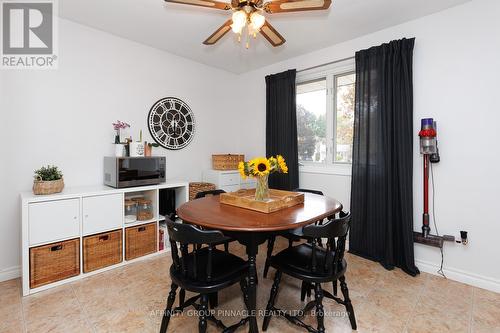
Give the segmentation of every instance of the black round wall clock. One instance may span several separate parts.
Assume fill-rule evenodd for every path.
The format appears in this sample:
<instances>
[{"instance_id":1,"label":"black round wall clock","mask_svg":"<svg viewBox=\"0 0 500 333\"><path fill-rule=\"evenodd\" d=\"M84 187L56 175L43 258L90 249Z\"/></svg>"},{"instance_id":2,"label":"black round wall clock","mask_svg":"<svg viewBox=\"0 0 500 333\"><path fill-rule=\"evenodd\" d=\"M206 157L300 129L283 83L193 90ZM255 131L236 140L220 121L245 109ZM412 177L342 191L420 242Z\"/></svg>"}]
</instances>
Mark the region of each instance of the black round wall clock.
<instances>
[{"instance_id":1,"label":"black round wall clock","mask_svg":"<svg viewBox=\"0 0 500 333\"><path fill-rule=\"evenodd\" d=\"M172 150L177 150L185 147L192 141L195 131L195 120L193 112L185 102L175 97L166 97L156 102L152 107L148 116L148 125L150 133L155 141L164 148Z\"/></svg>"}]
</instances>

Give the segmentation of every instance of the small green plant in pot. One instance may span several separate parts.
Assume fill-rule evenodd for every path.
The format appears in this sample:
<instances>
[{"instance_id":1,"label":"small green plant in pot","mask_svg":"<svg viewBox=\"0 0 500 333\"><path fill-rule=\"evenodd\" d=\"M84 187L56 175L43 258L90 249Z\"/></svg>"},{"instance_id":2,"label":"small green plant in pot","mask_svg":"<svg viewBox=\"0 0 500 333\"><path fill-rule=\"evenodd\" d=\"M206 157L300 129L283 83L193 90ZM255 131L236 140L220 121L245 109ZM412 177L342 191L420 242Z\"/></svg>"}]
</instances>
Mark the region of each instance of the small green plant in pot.
<instances>
[{"instance_id":1,"label":"small green plant in pot","mask_svg":"<svg viewBox=\"0 0 500 333\"><path fill-rule=\"evenodd\" d=\"M63 173L55 166L48 165L47 167L42 167L34 171L34 178L33 191L35 195L45 195L62 192L64 186Z\"/></svg>"}]
</instances>

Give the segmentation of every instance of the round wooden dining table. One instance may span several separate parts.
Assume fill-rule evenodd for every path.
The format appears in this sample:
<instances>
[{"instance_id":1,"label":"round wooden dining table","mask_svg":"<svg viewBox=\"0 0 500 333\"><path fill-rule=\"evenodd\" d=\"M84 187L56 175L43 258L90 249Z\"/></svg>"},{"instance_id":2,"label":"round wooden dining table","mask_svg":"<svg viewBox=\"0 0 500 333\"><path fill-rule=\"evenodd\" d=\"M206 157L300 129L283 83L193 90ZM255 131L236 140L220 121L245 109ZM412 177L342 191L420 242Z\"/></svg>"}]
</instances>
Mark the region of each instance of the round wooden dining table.
<instances>
[{"instance_id":1,"label":"round wooden dining table","mask_svg":"<svg viewBox=\"0 0 500 333\"><path fill-rule=\"evenodd\" d=\"M248 276L248 294L249 332L258 332L256 313L257 294L256 285L257 279L256 258L258 251L258 246L268 239L285 231L311 224L335 214L342 210L342 204L336 200L328 197L309 193L305 193L304 202L305 203L271 213L264 213L220 203L219 196L211 196L187 202L177 209L177 214L184 222L200 226L207 229L221 230L225 235L233 238L246 247L249 265Z\"/></svg>"}]
</instances>

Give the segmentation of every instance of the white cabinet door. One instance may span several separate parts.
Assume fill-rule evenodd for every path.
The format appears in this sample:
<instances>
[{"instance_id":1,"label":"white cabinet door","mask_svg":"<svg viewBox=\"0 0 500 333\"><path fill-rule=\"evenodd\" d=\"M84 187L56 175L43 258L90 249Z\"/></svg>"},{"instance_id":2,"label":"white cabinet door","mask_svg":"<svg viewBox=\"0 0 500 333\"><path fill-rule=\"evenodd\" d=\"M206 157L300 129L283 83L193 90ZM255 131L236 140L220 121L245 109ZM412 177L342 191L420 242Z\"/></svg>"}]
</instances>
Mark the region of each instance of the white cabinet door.
<instances>
[{"instance_id":1,"label":"white cabinet door","mask_svg":"<svg viewBox=\"0 0 500 333\"><path fill-rule=\"evenodd\" d=\"M220 180L219 178L220 183L219 186L222 187L230 185L239 185L240 183L240 176L238 172L232 172L230 173L224 173L220 174Z\"/></svg>"},{"instance_id":2,"label":"white cabinet door","mask_svg":"<svg viewBox=\"0 0 500 333\"><path fill-rule=\"evenodd\" d=\"M108 195L86 197L83 198L83 234L88 235L120 228L122 228L124 204L122 194L114 194Z\"/></svg>"},{"instance_id":3,"label":"white cabinet door","mask_svg":"<svg viewBox=\"0 0 500 333\"><path fill-rule=\"evenodd\" d=\"M34 245L42 243L46 243L79 236L80 232L80 217L79 199L69 199L67 200L61 200L33 203L29 204L29 241L30 245Z\"/></svg>"},{"instance_id":4,"label":"white cabinet door","mask_svg":"<svg viewBox=\"0 0 500 333\"><path fill-rule=\"evenodd\" d=\"M240 185L229 185L225 186L222 186L221 189L227 192L235 192L239 190L240 190Z\"/></svg>"}]
</instances>

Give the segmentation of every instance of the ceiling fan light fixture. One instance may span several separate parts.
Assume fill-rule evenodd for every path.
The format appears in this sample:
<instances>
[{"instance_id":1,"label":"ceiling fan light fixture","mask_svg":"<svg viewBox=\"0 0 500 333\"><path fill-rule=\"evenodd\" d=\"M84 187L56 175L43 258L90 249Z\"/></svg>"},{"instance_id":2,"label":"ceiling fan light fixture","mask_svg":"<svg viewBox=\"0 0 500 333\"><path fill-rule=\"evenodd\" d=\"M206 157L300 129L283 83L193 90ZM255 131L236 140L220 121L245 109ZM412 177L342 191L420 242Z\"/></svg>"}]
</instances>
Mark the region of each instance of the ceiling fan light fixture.
<instances>
[{"instance_id":1,"label":"ceiling fan light fixture","mask_svg":"<svg viewBox=\"0 0 500 333\"><path fill-rule=\"evenodd\" d=\"M259 31L265 23L265 17L258 12L253 12L250 16L250 20L252 27L253 30L255 31Z\"/></svg>"},{"instance_id":2,"label":"ceiling fan light fixture","mask_svg":"<svg viewBox=\"0 0 500 333\"><path fill-rule=\"evenodd\" d=\"M234 12L232 16L232 22L231 26L232 30L234 33L241 34L242 29L244 28L247 22L247 14L243 10L239 10L239 11Z\"/></svg>"}]
</instances>

